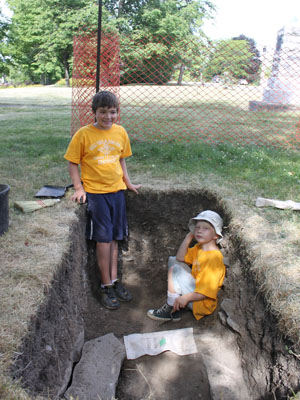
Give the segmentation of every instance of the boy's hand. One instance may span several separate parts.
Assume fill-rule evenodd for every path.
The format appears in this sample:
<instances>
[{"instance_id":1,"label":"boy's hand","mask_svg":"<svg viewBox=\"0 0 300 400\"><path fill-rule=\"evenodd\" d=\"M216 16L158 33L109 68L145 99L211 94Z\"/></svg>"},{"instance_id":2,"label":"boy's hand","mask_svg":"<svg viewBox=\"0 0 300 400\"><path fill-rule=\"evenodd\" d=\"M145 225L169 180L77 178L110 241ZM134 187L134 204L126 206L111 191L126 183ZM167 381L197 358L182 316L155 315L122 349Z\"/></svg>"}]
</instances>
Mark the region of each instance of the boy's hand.
<instances>
[{"instance_id":1,"label":"boy's hand","mask_svg":"<svg viewBox=\"0 0 300 400\"><path fill-rule=\"evenodd\" d=\"M189 302L185 295L184 295L177 297L173 306L173 310L171 311L179 311L181 307L182 308L185 308L188 303Z\"/></svg>"},{"instance_id":2,"label":"boy's hand","mask_svg":"<svg viewBox=\"0 0 300 400\"><path fill-rule=\"evenodd\" d=\"M190 244L194 237L194 235L190 232L188 232L185 237L178 250L176 256L176 260L179 261L184 262L185 258L185 256L187 253L188 248Z\"/></svg>"},{"instance_id":3,"label":"boy's hand","mask_svg":"<svg viewBox=\"0 0 300 400\"><path fill-rule=\"evenodd\" d=\"M138 189L140 189L142 185L141 184L135 185L131 183L128 183L127 188L128 190L132 191L137 194L138 194Z\"/></svg>"},{"instance_id":4,"label":"boy's hand","mask_svg":"<svg viewBox=\"0 0 300 400\"><path fill-rule=\"evenodd\" d=\"M193 238L194 240L194 234L193 234L190 232L188 232L186 236L186 240L187 239L191 241Z\"/></svg>"},{"instance_id":5,"label":"boy's hand","mask_svg":"<svg viewBox=\"0 0 300 400\"><path fill-rule=\"evenodd\" d=\"M80 204L82 204L86 202L86 194L82 187L81 189L77 189L73 195L71 196L71 200Z\"/></svg>"}]
</instances>

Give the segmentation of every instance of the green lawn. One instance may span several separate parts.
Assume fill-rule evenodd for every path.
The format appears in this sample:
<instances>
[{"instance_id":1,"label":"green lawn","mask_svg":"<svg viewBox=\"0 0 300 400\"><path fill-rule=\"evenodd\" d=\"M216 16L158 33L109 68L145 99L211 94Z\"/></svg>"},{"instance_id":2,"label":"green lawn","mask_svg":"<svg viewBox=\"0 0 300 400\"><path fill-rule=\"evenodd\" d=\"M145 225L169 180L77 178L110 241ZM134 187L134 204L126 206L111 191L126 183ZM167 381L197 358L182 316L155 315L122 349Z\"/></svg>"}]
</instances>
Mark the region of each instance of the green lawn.
<instances>
[{"instance_id":1,"label":"green lawn","mask_svg":"<svg viewBox=\"0 0 300 400\"><path fill-rule=\"evenodd\" d=\"M134 127L135 115L133 106L131 113L126 114L123 107L122 112L126 124L133 127L127 129L131 138L134 156L128 160L129 169L134 172L151 171L151 175L168 179L181 174L213 175L226 185L252 199L256 196L297 200L300 175L299 152L284 148L260 147L253 145L242 146L232 143L224 143L210 144L205 140L188 141L188 131L184 140L172 139L172 126L182 124L181 116L163 119L164 112L160 111L160 118L145 119L138 127ZM0 166L2 182L10 184L12 199L30 199L43 184L64 185L70 183L63 155L70 138L71 104L71 89L50 87L48 96L45 88L8 89L0 91L0 103L21 103L26 106L10 106L0 107L1 128L0 137ZM246 120L245 116L236 115L236 120L229 123L228 113L221 112L221 105L215 104L215 118L208 118L207 111L203 110L203 115L199 129L208 129L209 123L217 131L219 126L219 136L225 130L234 137L233 128L244 132L258 130L258 120L262 125L270 127L274 122L270 116L250 113L252 119ZM135 132L145 130L163 123L168 134L166 140L157 134L156 138L140 140L135 139ZM276 123L288 124L291 117L286 114L278 113Z\"/></svg>"}]
</instances>

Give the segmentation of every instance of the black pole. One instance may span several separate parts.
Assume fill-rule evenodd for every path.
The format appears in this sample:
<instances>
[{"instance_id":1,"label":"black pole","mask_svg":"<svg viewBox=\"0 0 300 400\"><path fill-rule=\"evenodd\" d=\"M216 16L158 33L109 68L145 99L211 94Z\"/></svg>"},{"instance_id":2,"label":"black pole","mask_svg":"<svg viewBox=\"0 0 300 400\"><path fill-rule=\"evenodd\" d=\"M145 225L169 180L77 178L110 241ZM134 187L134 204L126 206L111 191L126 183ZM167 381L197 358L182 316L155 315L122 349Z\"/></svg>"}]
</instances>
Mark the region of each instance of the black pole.
<instances>
[{"instance_id":1,"label":"black pole","mask_svg":"<svg viewBox=\"0 0 300 400\"><path fill-rule=\"evenodd\" d=\"M96 74L96 94L99 90L100 86L100 61L101 41L102 21L102 0L99 0L98 3L98 21L97 40L97 55Z\"/></svg>"}]
</instances>

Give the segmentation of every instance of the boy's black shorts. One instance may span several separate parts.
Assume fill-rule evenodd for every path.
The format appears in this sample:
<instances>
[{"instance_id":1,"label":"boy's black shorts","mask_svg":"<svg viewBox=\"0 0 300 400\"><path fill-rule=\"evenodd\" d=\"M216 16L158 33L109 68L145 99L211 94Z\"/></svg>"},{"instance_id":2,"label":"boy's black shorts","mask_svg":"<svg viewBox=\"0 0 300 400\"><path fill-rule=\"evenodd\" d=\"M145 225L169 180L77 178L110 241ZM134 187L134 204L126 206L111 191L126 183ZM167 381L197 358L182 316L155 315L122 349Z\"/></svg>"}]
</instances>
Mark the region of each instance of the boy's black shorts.
<instances>
[{"instance_id":1,"label":"boy's black shorts","mask_svg":"<svg viewBox=\"0 0 300 400\"><path fill-rule=\"evenodd\" d=\"M91 193L87 193L87 200L88 204L87 209L88 213L86 234L88 239L98 241L96 242L108 243L114 240L123 240L128 234L128 230L125 199L124 191L122 190L114 193L97 194Z\"/></svg>"}]
</instances>

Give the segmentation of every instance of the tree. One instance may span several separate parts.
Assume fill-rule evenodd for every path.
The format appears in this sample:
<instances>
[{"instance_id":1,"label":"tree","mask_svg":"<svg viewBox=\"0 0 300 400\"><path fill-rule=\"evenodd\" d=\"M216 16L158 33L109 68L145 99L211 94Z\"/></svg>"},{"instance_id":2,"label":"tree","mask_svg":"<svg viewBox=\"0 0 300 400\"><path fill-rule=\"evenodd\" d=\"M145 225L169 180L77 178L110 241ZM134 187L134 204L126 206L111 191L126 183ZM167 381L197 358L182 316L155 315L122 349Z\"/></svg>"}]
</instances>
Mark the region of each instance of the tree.
<instances>
[{"instance_id":1,"label":"tree","mask_svg":"<svg viewBox=\"0 0 300 400\"><path fill-rule=\"evenodd\" d=\"M13 12L12 22L9 37L13 60L16 66L26 72L28 78L34 82L41 79L43 83L50 83L64 75L68 85L70 73L70 63L72 62L73 40L73 36L77 33L81 26L93 26L94 30L97 25L98 5L94 1L88 0L7 0Z\"/></svg>"},{"instance_id":2,"label":"tree","mask_svg":"<svg viewBox=\"0 0 300 400\"><path fill-rule=\"evenodd\" d=\"M254 39L249 38L244 35L239 35L238 37L234 37L233 40L245 40L249 45L250 49L249 49L252 55L251 59L249 61L248 67L246 71L247 73L247 77L245 78L248 82L252 83L256 81L258 82L261 63L260 54L256 46Z\"/></svg>"},{"instance_id":3,"label":"tree","mask_svg":"<svg viewBox=\"0 0 300 400\"><path fill-rule=\"evenodd\" d=\"M30 80L34 82L51 83L64 75L68 85L72 60L73 42L73 36L85 30L97 30L98 1L94 0L7 0L13 14L8 38L12 60L16 69L20 70ZM117 31L122 35L131 35L131 40L136 40L135 47L142 51L147 59L152 58L153 62L159 64L160 60L169 60L177 47L177 54L181 44L196 34L200 37L202 20L209 15L214 6L207 0L104 0L102 11L103 18L102 25L104 31ZM169 43L166 58L162 53L167 49L159 44L157 38L162 36L168 39ZM144 42L141 46L140 38L144 38ZM169 71L164 79L168 79ZM171 71L174 65L169 65ZM134 57L132 51L130 56ZM184 54L184 50L180 52Z\"/></svg>"},{"instance_id":4,"label":"tree","mask_svg":"<svg viewBox=\"0 0 300 400\"><path fill-rule=\"evenodd\" d=\"M121 54L123 65L123 74L121 78L122 83L144 82L147 83L166 83L171 77L174 72L175 65L180 64L182 73L178 81L179 85L182 78L185 65L191 64L192 57L191 52L192 47L195 52L200 51L201 43L201 26L205 17L209 17L213 7L211 3L203 0L183 0L179 1L171 0L160 1L156 0L150 0L137 12L138 17L131 18L131 24L127 25L127 36L122 37L122 48L126 50Z\"/></svg>"},{"instance_id":5,"label":"tree","mask_svg":"<svg viewBox=\"0 0 300 400\"><path fill-rule=\"evenodd\" d=\"M240 79L249 79L249 69L253 56L248 41L244 40L235 40L232 39L228 40L223 40L217 41L210 52L206 61L206 65L204 69L204 80L210 80L215 76L221 76L228 81L234 82Z\"/></svg>"},{"instance_id":6,"label":"tree","mask_svg":"<svg viewBox=\"0 0 300 400\"><path fill-rule=\"evenodd\" d=\"M8 72L8 65L7 56L8 54L6 50L6 37L9 25L7 20L2 14L0 9L0 76L2 75L6 75Z\"/></svg>"},{"instance_id":7,"label":"tree","mask_svg":"<svg viewBox=\"0 0 300 400\"><path fill-rule=\"evenodd\" d=\"M104 3L105 8L107 9L110 14L114 19L118 20L118 28L120 32L126 32L131 31L137 28L138 22L141 18L144 9L148 4L150 0L106 0Z\"/></svg>"}]
</instances>

